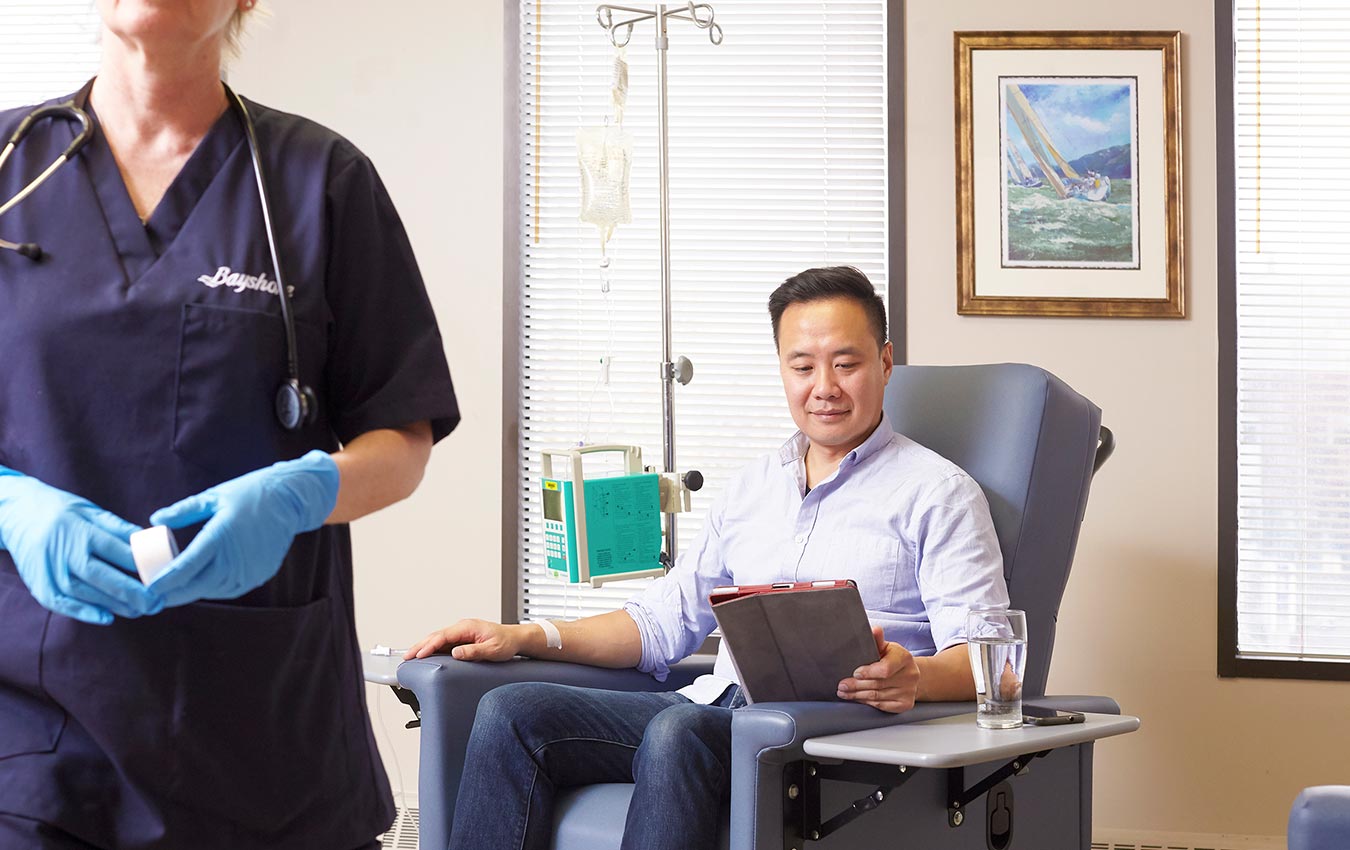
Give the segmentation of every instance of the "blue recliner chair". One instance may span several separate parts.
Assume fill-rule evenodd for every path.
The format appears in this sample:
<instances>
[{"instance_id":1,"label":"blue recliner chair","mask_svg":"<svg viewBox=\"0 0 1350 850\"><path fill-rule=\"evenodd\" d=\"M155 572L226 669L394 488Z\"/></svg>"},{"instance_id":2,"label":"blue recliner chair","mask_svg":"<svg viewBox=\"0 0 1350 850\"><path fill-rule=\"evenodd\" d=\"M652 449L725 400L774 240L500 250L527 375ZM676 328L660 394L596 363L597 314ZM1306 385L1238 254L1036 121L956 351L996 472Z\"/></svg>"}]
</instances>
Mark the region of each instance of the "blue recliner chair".
<instances>
[{"instance_id":1,"label":"blue recliner chair","mask_svg":"<svg viewBox=\"0 0 1350 850\"><path fill-rule=\"evenodd\" d=\"M801 748L807 738L972 712L974 703L927 703L899 716L852 703L759 703L734 713L732 797L724 845L739 850L891 846L961 848L1086 848L1090 843L1092 745L1084 744L1056 750L967 805L954 827L947 801L955 783L970 790L1003 763L961 769L917 771L879 806L872 787L891 781L862 772L851 781L804 783L816 770ZM1058 610L1069 572L1093 474L1110 453L1113 443L1098 408L1048 372L1025 364L950 367L898 366L887 390L886 409L896 429L961 465L985 490L1001 546L1012 605L1027 611L1029 637L1024 699L1047 706L1119 714L1117 704L1104 697L1044 697ZM473 664L439 656L405 663L398 670L400 685L414 692L421 705L420 833L422 850L444 850L448 842L466 747L478 701L487 690L512 681L546 681L622 690L675 689L712 670L712 657L694 657L677 664L664 684L634 670L614 671L572 664L521 659L499 664ZM553 846L558 850L602 850L619 847L632 785L608 784L575 789L558 801ZM809 800L802 800L801 788L811 788Z\"/></svg>"},{"instance_id":2,"label":"blue recliner chair","mask_svg":"<svg viewBox=\"0 0 1350 850\"><path fill-rule=\"evenodd\" d=\"M1288 850L1343 850L1350 847L1350 786L1328 786L1312 786L1303 790L1291 808L1288 829Z\"/></svg>"}]
</instances>

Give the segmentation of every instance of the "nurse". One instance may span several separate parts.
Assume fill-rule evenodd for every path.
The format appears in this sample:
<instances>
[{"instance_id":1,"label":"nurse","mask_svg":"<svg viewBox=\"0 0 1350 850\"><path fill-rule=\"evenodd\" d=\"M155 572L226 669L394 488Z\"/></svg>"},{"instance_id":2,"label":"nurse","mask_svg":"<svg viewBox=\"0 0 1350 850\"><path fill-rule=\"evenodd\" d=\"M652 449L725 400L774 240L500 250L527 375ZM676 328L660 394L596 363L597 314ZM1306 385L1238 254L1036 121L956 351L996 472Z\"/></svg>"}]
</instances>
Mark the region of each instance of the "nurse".
<instances>
[{"instance_id":1,"label":"nurse","mask_svg":"<svg viewBox=\"0 0 1350 850\"><path fill-rule=\"evenodd\" d=\"M403 227L370 161L346 140L310 121L250 102L296 329L300 382L315 391L315 415L292 431L282 426L272 400L289 376L285 329L244 126L221 81L222 54L255 0L97 0L103 24L101 71L73 98L95 121L93 140L46 184L0 219L0 236L42 245L41 261L0 250L0 848L365 849L393 821L392 800L366 712L354 625L349 522L410 495L420 481L432 445L457 425L459 414L435 319ZM34 127L0 174L0 198L9 198L69 144L79 125L45 120ZM178 527L183 553L147 588L134 575L129 533L152 523ZM0 113L0 133L5 139L32 107Z\"/></svg>"}]
</instances>

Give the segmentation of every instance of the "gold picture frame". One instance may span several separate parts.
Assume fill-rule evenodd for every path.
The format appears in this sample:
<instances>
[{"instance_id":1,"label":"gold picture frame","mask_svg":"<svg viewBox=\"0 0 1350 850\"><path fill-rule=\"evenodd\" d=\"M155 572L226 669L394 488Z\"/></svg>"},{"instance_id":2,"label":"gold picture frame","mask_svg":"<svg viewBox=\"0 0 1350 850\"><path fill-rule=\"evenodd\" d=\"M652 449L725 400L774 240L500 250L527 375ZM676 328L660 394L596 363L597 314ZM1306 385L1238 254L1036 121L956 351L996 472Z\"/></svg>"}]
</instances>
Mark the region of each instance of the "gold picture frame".
<instances>
[{"instance_id":1,"label":"gold picture frame","mask_svg":"<svg viewBox=\"0 0 1350 850\"><path fill-rule=\"evenodd\" d=\"M1180 87L1180 32L1171 31L955 32L958 314L967 315L1185 318Z\"/></svg>"}]
</instances>

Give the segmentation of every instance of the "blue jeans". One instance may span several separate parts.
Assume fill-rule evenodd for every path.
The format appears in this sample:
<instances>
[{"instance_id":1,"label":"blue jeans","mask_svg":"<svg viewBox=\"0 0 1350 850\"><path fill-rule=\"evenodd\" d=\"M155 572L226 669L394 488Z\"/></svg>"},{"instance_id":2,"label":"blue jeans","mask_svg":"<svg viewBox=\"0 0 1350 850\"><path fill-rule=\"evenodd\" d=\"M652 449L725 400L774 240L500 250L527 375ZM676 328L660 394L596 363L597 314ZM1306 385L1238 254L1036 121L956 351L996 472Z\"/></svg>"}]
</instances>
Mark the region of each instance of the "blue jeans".
<instances>
[{"instance_id":1,"label":"blue jeans","mask_svg":"<svg viewBox=\"0 0 1350 850\"><path fill-rule=\"evenodd\" d=\"M622 850L712 850L716 848L730 786L732 706L743 704L738 688L731 688L718 705L699 705L676 693L617 692L545 683L515 683L496 688L481 699L466 754L450 844L451 850L546 850L549 845L556 798L561 789L599 783L635 783L622 842Z\"/></svg>"}]
</instances>

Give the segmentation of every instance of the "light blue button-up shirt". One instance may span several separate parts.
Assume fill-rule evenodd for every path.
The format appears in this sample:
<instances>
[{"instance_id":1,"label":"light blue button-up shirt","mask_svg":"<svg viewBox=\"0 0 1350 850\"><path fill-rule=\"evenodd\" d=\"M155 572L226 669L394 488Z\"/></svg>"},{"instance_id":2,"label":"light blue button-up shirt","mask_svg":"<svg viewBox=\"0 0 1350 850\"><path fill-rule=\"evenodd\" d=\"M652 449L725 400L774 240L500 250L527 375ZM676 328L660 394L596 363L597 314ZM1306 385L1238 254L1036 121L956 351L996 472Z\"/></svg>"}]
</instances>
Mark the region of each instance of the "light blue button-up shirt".
<instances>
[{"instance_id":1,"label":"light blue button-up shirt","mask_svg":"<svg viewBox=\"0 0 1350 850\"><path fill-rule=\"evenodd\" d=\"M881 423L861 445L843 457L836 472L806 492L805 464L808 439L799 431L779 449L742 469L710 509L700 534L671 571L625 604L641 633L643 652L638 668L664 681L670 664L694 653L717 625L707 598L715 586L853 578L871 621L915 655L929 655L965 640L965 613L970 607L1009 605L1000 551L986 500L978 484L957 466L894 430L884 414ZM736 676L724 642L716 660L713 674L728 683ZM705 686L686 695L699 702L715 700L721 690Z\"/></svg>"}]
</instances>

